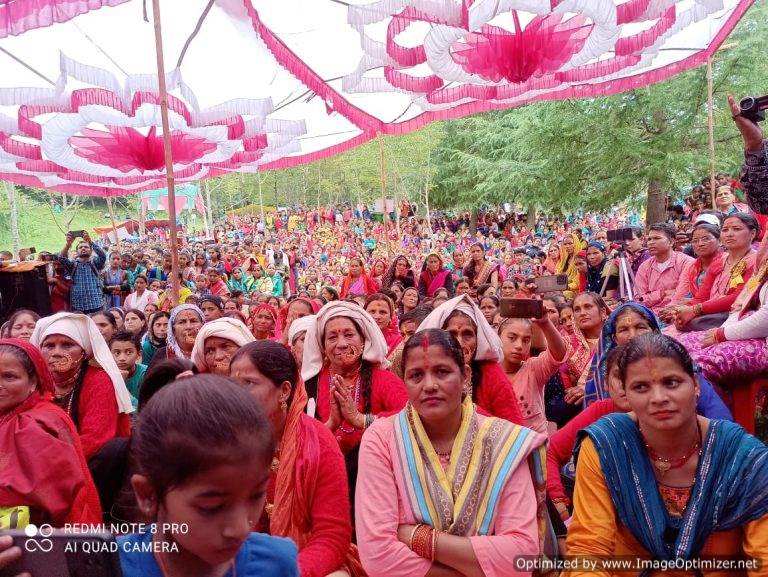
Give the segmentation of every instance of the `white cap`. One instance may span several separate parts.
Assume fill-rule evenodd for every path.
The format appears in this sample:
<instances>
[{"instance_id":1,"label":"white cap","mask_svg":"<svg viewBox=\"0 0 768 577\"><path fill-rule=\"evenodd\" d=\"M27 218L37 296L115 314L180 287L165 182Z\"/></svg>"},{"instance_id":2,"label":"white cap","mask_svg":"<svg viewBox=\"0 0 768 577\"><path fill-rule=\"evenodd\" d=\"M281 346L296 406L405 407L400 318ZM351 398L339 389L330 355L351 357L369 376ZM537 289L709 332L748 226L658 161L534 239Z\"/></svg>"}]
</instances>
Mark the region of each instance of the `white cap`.
<instances>
[{"instance_id":1,"label":"white cap","mask_svg":"<svg viewBox=\"0 0 768 577\"><path fill-rule=\"evenodd\" d=\"M719 228L721 227L721 223L719 218L716 215L708 213L698 215L694 223L697 224L704 222L715 226Z\"/></svg>"}]
</instances>

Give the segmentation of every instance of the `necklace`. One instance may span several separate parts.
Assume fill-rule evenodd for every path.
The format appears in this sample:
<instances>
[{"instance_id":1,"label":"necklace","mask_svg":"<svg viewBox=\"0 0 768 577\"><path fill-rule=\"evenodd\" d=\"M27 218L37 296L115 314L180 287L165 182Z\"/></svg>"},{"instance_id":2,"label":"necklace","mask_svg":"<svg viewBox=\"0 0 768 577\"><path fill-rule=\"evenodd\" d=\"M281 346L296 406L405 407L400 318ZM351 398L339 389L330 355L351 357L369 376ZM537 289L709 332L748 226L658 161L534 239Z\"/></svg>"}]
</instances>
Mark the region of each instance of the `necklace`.
<instances>
[{"instance_id":1,"label":"necklace","mask_svg":"<svg viewBox=\"0 0 768 577\"><path fill-rule=\"evenodd\" d=\"M698 435L697 439L690 449L683 455L679 457L671 459L664 458L658 455L649 445L642 434L642 429L639 429L645 446L653 465L661 476L665 475L670 469L682 467L698 450L699 456L702 443L702 435L700 427L697 420L697 425Z\"/></svg>"},{"instance_id":2,"label":"necklace","mask_svg":"<svg viewBox=\"0 0 768 577\"><path fill-rule=\"evenodd\" d=\"M160 552L155 552L154 556L158 564L161 574L165 577L169 577L170 573L168 571L163 558ZM237 577L236 565L234 560L232 560L231 565L231 577Z\"/></svg>"}]
</instances>

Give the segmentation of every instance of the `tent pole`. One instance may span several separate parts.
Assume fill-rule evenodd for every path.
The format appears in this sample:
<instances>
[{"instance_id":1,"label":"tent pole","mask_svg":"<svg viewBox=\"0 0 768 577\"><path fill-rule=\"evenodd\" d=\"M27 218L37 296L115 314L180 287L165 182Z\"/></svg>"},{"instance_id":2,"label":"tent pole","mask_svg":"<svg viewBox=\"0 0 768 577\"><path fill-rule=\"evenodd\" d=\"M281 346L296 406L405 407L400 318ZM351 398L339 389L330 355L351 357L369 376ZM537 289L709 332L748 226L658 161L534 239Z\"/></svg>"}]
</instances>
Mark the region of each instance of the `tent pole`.
<instances>
[{"instance_id":1,"label":"tent pole","mask_svg":"<svg viewBox=\"0 0 768 577\"><path fill-rule=\"evenodd\" d=\"M713 97L713 74L712 57L707 59L707 77L708 99L708 133L710 180L710 184L712 203L712 208L715 209L716 190L715 161L714 122Z\"/></svg>"},{"instance_id":2,"label":"tent pole","mask_svg":"<svg viewBox=\"0 0 768 577\"><path fill-rule=\"evenodd\" d=\"M258 189L260 205L261 221L263 223L265 223L263 197L262 190L261 173L257 171L258 183Z\"/></svg>"},{"instance_id":3,"label":"tent pole","mask_svg":"<svg viewBox=\"0 0 768 577\"><path fill-rule=\"evenodd\" d=\"M115 238L115 245L118 252L120 252L119 239L115 219L111 196L106 199L110 217L112 227Z\"/></svg>"},{"instance_id":4,"label":"tent pole","mask_svg":"<svg viewBox=\"0 0 768 577\"><path fill-rule=\"evenodd\" d=\"M207 203L209 202L210 196L208 192L208 186L207 181L202 181L201 183L204 188L206 192L206 202L204 205L203 217L204 223L204 230L206 238L210 238L210 231L208 217L208 207Z\"/></svg>"},{"instance_id":5,"label":"tent pole","mask_svg":"<svg viewBox=\"0 0 768 577\"><path fill-rule=\"evenodd\" d=\"M170 232L170 245L172 257L171 282L171 301L173 307L179 304L178 246L177 239L176 212L174 177L168 110L168 97L165 76L160 9L160 0L152 0L157 66L158 83L162 123L168 195L168 205Z\"/></svg>"},{"instance_id":6,"label":"tent pole","mask_svg":"<svg viewBox=\"0 0 768 577\"><path fill-rule=\"evenodd\" d=\"M378 136L379 152L379 160L381 192L383 204L383 219L385 243L387 251L388 260L391 260L391 252L388 229L388 224L389 215L387 209L386 186L385 168L384 149L382 137ZM396 206L394 210L398 210Z\"/></svg>"},{"instance_id":7,"label":"tent pole","mask_svg":"<svg viewBox=\"0 0 768 577\"><path fill-rule=\"evenodd\" d=\"M140 193L138 201L138 207L139 229L139 235L142 240L146 235L145 219L144 210L143 199Z\"/></svg>"}]
</instances>

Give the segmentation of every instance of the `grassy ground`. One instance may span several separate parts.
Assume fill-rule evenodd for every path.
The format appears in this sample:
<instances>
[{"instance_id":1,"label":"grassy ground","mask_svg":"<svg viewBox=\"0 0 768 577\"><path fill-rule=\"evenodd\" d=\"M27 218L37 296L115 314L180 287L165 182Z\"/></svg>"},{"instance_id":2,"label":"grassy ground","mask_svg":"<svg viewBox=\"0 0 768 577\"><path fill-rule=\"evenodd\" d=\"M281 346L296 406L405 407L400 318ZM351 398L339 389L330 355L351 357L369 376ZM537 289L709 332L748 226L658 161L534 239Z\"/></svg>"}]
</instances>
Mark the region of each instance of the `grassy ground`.
<instances>
[{"instance_id":1,"label":"grassy ground","mask_svg":"<svg viewBox=\"0 0 768 577\"><path fill-rule=\"evenodd\" d=\"M33 246L39 251L44 250L58 252L63 246L66 220L64 214L53 214L47 205L33 201L23 195L19 195L19 220L20 244L21 248ZM76 212L69 229L74 230L84 229L93 234L93 226L109 226L110 222L101 211L88 208L80 207ZM8 217L6 212L0 226L0 249L11 249L11 238ZM3 212L7 211L7 204L3 204Z\"/></svg>"}]
</instances>

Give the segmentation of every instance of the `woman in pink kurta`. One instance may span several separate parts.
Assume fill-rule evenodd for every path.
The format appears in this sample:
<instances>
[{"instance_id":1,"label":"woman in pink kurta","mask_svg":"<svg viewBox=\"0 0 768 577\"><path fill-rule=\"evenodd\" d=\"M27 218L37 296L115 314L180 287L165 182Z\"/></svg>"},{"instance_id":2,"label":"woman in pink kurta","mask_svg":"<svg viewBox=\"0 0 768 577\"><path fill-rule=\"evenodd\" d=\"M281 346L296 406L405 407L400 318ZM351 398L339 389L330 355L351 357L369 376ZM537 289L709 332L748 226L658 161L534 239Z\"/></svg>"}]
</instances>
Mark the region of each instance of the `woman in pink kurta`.
<instances>
[{"instance_id":1,"label":"woman in pink kurta","mask_svg":"<svg viewBox=\"0 0 768 577\"><path fill-rule=\"evenodd\" d=\"M463 386L468 375L460 344L450 333L439 329L428 329L415 334L404 346L403 365L409 404L397 415L377 419L365 434L361 444L357 490L356 515L357 539L362 565L370 577L421 577L431 572L436 575L481 575L496 577L531 574L515 562L522 556L540 555L544 508L542 495L543 477L532 478L531 471L540 471L545 436L502 419L480 416ZM496 463L505 463L499 470L493 469Z\"/></svg>"}]
</instances>

